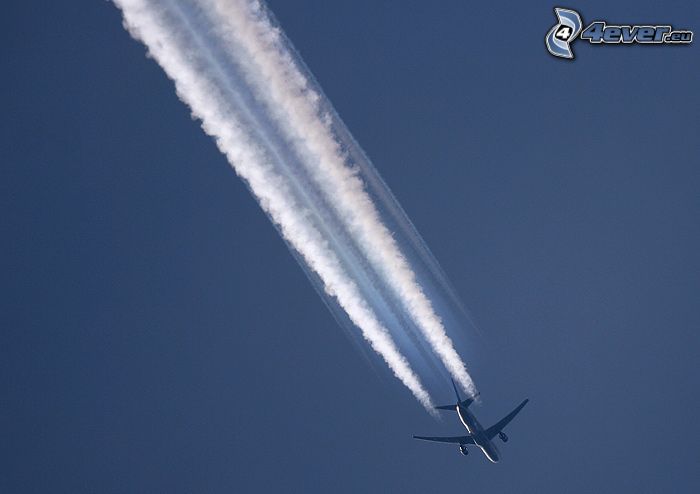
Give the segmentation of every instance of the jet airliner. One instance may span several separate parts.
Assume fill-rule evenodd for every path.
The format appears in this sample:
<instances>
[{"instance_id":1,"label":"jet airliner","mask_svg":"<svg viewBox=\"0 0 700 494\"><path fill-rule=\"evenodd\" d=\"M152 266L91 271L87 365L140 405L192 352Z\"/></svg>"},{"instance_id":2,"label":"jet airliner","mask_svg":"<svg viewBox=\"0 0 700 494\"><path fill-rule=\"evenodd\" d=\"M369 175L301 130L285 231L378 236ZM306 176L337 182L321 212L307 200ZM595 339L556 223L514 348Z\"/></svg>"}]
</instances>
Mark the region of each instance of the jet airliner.
<instances>
[{"instance_id":1,"label":"jet airliner","mask_svg":"<svg viewBox=\"0 0 700 494\"><path fill-rule=\"evenodd\" d=\"M458 401L455 405L449 405L437 406L435 409L456 411L462 424L470 434L462 436L446 437L412 436L416 439L437 442L459 444L459 450L464 456L468 454L467 445L471 444L479 447L490 462L497 463L500 459L500 454L493 440L497 435L504 443L508 441L508 436L502 431L505 427L520 411L530 400L526 399L504 418L488 429L484 429L476 418L468 409L474 398L463 399L462 401L453 380L452 384Z\"/></svg>"}]
</instances>

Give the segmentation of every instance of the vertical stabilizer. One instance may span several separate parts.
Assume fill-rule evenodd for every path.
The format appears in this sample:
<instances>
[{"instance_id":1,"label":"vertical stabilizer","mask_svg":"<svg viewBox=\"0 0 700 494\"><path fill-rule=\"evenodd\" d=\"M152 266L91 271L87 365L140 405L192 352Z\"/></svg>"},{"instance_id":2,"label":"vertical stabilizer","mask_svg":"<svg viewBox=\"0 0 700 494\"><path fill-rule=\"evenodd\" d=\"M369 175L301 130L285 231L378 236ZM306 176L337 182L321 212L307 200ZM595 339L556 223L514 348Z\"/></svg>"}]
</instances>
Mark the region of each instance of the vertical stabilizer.
<instances>
[{"instance_id":1,"label":"vertical stabilizer","mask_svg":"<svg viewBox=\"0 0 700 494\"><path fill-rule=\"evenodd\" d=\"M458 389L453 379L452 381L451 379L453 388L454 389L458 404L466 408L474 401L473 397L462 400L459 394Z\"/></svg>"},{"instance_id":2,"label":"vertical stabilizer","mask_svg":"<svg viewBox=\"0 0 700 494\"><path fill-rule=\"evenodd\" d=\"M451 379L452 385L457 399L457 403L461 403L461 401L462 401L455 383L453 379Z\"/></svg>"},{"instance_id":3,"label":"vertical stabilizer","mask_svg":"<svg viewBox=\"0 0 700 494\"><path fill-rule=\"evenodd\" d=\"M453 379L452 384L456 397L457 402L453 405L444 405L436 406L435 409L443 410L456 411L458 406L461 406L465 408L469 406L474 400L474 398L468 398L462 401L459 394L458 389Z\"/></svg>"}]
</instances>

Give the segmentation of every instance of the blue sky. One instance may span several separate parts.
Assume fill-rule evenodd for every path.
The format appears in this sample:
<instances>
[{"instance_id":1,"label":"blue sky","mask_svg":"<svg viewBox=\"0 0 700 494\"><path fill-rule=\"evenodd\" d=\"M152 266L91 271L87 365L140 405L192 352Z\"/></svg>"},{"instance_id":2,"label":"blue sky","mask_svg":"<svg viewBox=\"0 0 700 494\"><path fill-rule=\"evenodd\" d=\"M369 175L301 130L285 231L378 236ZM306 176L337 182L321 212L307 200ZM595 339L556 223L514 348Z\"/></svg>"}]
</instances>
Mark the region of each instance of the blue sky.
<instances>
[{"instance_id":1,"label":"blue sky","mask_svg":"<svg viewBox=\"0 0 700 494\"><path fill-rule=\"evenodd\" d=\"M479 492L697 491L700 486L697 421L698 293L700 287L698 47L604 47L575 43L576 61L556 60L545 51L543 37L555 21L552 4L440 3L300 0L268 3L352 132L367 152L436 255L484 333L483 343L468 356L484 401L476 411L489 426L526 396L532 401L509 428L502 463L493 466L477 455L462 457L453 447L413 442L412 433L456 434L461 430L452 419L436 424L390 376L369 366L334 321L247 190L174 94L171 83L122 28L118 10L108 2L30 3L9 6L3 17L3 178L1 182L4 282L0 342L2 468L0 489L6 492L97 492L406 491L470 489ZM698 30L700 7L689 1L567 4L583 13L584 22L661 23Z\"/></svg>"}]
</instances>

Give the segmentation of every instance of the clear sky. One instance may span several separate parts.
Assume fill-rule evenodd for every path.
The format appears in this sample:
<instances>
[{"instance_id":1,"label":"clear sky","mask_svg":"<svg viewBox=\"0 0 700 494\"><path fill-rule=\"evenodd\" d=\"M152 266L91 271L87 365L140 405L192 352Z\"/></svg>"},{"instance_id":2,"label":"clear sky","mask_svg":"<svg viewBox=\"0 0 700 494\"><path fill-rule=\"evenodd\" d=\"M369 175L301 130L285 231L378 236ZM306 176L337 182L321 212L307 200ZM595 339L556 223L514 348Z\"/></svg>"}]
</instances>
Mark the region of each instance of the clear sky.
<instances>
[{"instance_id":1,"label":"clear sky","mask_svg":"<svg viewBox=\"0 0 700 494\"><path fill-rule=\"evenodd\" d=\"M552 4L544 2L387 2L351 0L270 0L269 5L336 107L425 238L480 326L484 339L467 360L483 396L475 412L489 426L527 396L532 401L509 427L502 463L493 466L477 453L463 458L453 446L414 442L411 434L462 434L452 415L436 423L383 368L372 369L339 328L247 190L174 94L171 82L121 26L120 12L109 2L13 2L2 14L2 173L0 183L3 282L0 309L0 491L5 492L387 492L699 492L698 414L700 254L700 111L698 47L590 46L577 41L575 62L554 59L544 49L544 36L555 21ZM584 22L599 19L621 24L659 23L700 31L700 5L689 2L579 2Z\"/></svg>"}]
</instances>

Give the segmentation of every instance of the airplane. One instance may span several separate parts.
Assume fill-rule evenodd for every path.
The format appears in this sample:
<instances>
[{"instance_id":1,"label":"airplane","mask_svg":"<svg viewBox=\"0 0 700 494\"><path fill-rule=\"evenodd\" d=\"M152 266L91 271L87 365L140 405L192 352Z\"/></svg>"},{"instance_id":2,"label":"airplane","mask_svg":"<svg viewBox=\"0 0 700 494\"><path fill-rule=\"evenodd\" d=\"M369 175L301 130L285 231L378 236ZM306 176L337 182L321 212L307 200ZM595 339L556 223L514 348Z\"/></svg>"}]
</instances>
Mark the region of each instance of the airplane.
<instances>
[{"instance_id":1,"label":"airplane","mask_svg":"<svg viewBox=\"0 0 700 494\"><path fill-rule=\"evenodd\" d=\"M459 444L460 454L468 455L467 444L473 444L480 448L488 460L496 464L500 459L500 454L493 440L497 435L504 443L508 441L508 436L502 431L529 401L527 398L510 413L490 428L484 429L476 418L468 409L475 398L461 399L454 381L451 381L458 401L455 405L436 406L435 409L456 411L462 424L470 434L464 436L446 437L412 436L416 439L428 441Z\"/></svg>"}]
</instances>

